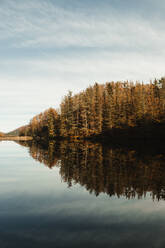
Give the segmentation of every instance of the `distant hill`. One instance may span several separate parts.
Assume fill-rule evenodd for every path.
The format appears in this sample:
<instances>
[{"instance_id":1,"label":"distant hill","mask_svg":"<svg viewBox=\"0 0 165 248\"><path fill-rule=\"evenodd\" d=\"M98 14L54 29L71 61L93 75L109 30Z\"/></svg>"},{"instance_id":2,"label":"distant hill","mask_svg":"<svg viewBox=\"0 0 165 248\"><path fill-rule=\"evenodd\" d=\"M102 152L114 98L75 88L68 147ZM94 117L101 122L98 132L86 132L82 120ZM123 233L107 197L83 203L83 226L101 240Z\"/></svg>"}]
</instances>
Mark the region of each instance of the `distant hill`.
<instances>
[{"instance_id":1,"label":"distant hill","mask_svg":"<svg viewBox=\"0 0 165 248\"><path fill-rule=\"evenodd\" d=\"M26 125L24 126L22 126L10 132L6 133L5 132L5 136L19 136L20 135L20 131L26 128L28 126Z\"/></svg>"},{"instance_id":2,"label":"distant hill","mask_svg":"<svg viewBox=\"0 0 165 248\"><path fill-rule=\"evenodd\" d=\"M18 128L5 134L7 136L18 136L19 134L19 132L20 128Z\"/></svg>"}]
</instances>

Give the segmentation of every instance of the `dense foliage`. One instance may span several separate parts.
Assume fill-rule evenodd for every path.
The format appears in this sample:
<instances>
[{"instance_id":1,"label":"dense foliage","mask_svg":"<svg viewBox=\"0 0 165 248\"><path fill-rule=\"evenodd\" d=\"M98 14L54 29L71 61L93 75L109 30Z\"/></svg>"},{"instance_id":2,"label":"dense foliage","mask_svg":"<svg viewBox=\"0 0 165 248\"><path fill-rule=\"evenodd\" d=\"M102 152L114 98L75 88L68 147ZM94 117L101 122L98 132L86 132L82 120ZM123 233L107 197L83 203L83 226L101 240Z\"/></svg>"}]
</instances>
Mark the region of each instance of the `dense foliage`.
<instances>
[{"instance_id":1,"label":"dense foliage","mask_svg":"<svg viewBox=\"0 0 165 248\"><path fill-rule=\"evenodd\" d=\"M58 137L89 137L95 135L105 134L111 130L116 129L123 129L135 127L140 127L156 123L165 123L165 77L160 80L156 80L148 84L127 82L113 82L102 84L95 83L94 87L89 87L85 90L73 96L70 91L67 96L65 96L60 106L60 111L51 108L36 116L30 121L29 125L25 127L20 131L20 135L31 135L34 137L45 137L51 139Z\"/></svg>"},{"instance_id":2,"label":"dense foliage","mask_svg":"<svg viewBox=\"0 0 165 248\"><path fill-rule=\"evenodd\" d=\"M4 135L4 133L0 132L0 137L3 137Z\"/></svg>"}]
</instances>

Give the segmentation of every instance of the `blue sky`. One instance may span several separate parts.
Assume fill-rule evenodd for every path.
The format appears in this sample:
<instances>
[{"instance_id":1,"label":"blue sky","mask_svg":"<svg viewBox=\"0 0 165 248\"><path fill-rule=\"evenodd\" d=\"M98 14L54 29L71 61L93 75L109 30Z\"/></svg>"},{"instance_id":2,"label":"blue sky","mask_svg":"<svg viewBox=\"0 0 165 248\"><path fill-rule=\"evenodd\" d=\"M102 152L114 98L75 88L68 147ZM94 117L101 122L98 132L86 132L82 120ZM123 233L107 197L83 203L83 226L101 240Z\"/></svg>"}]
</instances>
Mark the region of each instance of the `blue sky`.
<instances>
[{"instance_id":1,"label":"blue sky","mask_svg":"<svg viewBox=\"0 0 165 248\"><path fill-rule=\"evenodd\" d=\"M58 108L63 96L70 90L76 93L97 82L102 83L114 80L142 80L146 82L157 77L164 76L165 38L164 28L165 24L165 2L161 0L83 0L0 0L0 83L1 87L0 94L0 104L1 108L0 123L0 130L6 132L25 124L35 115L49 107L53 107Z\"/></svg>"}]
</instances>

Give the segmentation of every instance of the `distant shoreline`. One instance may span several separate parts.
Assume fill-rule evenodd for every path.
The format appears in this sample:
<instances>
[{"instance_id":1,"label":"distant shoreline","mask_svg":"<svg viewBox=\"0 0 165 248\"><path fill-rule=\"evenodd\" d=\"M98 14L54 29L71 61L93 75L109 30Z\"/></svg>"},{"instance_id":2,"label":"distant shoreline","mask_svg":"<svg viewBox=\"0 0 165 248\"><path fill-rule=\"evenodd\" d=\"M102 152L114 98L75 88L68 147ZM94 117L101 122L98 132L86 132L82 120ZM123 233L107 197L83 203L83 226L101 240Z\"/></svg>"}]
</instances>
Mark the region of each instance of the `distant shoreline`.
<instances>
[{"instance_id":1,"label":"distant shoreline","mask_svg":"<svg viewBox=\"0 0 165 248\"><path fill-rule=\"evenodd\" d=\"M8 141L12 140L10 141L14 140L17 140L26 141L34 139L30 136L2 136L4 137L0 137L0 141L3 140L1 141L6 140L10 140Z\"/></svg>"}]
</instances>

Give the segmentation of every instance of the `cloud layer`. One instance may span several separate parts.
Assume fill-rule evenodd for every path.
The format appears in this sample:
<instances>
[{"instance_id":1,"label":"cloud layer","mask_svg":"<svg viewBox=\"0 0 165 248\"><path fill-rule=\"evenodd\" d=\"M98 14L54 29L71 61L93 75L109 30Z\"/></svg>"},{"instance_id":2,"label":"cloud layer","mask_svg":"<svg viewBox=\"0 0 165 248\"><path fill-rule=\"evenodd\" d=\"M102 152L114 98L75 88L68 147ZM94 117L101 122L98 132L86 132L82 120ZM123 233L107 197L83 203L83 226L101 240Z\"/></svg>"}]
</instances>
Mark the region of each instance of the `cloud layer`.
<instances>
[{"instance_id":1,"label":"cloud layer","mask_svg":"<svg viewBox=\"0 0 165 248\"><path fill-rule=\"evenodd\" d=\"M165 39L164 28L165 19L164 15L165 3L160 0L156 2L151 0L137 1L106 0L102 1L97 1L87 0L83 1L68 0L55 1L47 0L43 1L39 0L19 1L21 0L2 0L0 4L0 78L1 85L0 100L1 111L0 120L0 130L7 131L15 128L26 123L35 114L51 106L58 107L63 95L69 90L76 92L85 88L96 81L103 82L114 80L141 80L148 81L156 77L160 77L164 75L164 57L165 53L164 44Z\"/></svg>"}]
</instances>

